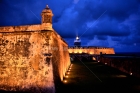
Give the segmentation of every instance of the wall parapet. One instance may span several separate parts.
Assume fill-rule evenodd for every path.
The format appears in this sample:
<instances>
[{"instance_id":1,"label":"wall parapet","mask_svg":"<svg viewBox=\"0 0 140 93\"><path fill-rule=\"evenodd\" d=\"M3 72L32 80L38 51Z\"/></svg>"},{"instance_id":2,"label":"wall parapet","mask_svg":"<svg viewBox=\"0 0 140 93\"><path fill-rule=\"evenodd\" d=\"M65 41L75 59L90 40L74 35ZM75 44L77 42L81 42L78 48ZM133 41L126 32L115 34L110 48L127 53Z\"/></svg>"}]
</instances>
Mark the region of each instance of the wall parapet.
<instances>
[{"instance_id":1,"label":"wall parapet","mask_svg":"<svg viewBox=\"0 0 140 93\"><path fill-rule=\"evenodd\" d=\"M0 31L1 33L6 32L20 32L25 31L23 32L28 31L39 31L44 29L40 24L38 25L30 25L16 26L10 26L0 27Z\"/></svg>"},{"instance_id":2,"label":"wall parapet","mask_svg":"<svg viewBox=\"0 0 140 93\"><path fill-rule=\"evenodd\" d=\"M109 47L104 47L92 46L81 46L81 47L69 46L70 49L94 49L92 48L97 49L114 49Z\"/></svg>"},{"instance_id":3,"label":"wall parapet","mask_svg":"<svg viewBox=\"0 0 140 93\"><path fill-rule=\"evenodd\" d=\"M80 53L94 54L100 55L100 53L105 54L115 54L114 49L113 48L103 47L98 47L94 46L96 47L92 46L86 46L88 47L83 46L85 47L69 47L69 53L76 53L74 54L78 53L82 54Z\"/></svg>"},{"instance_id":4,"label":"wall parapet","mask_svg":"<svg viewBox=\"0 0 140 93\"><path fill-rule=\"evenodd\" d=\"M100 62L106 65L117 69L130 75L132 75L136 77L140 77L140 67L139 69L140 65L139 60L140 60L140 56L125 55L101 55L99 58L99 62Z\"/></svg>"}]
</instances>

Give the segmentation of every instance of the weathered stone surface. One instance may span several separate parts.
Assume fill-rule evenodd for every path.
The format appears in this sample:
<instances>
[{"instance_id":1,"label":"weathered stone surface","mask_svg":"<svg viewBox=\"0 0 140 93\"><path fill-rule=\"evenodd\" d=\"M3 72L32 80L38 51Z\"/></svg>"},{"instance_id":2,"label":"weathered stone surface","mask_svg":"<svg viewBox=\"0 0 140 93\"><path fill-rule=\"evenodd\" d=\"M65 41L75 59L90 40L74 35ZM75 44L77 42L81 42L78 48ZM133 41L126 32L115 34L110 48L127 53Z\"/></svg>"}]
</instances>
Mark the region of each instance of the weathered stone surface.
<instances>
[{"instance_id":1,"label":"weathered stone surface","mask_svg":"<svg viewBox=\"0 0 140 93\"><path fill-rule=\"evenodd\" d=\"M51 20L53 15L52 12L47 12L52 10L48 9L50 8L45 8L48 10L44 10L42 14L43 21L42 24L38 25L15 26L0 27L0 89L4 90L13 91L18 91L27 90L31 92L38 93L44 93L49 90L49 93L54 93L55 91L55 82L58 80L63 80L63 76L64 76L67 69L70 64L70 60L68 50L68 46L64 40L53 30L52 26L52 22ZM46 17L50 17L48 18L46 20Z\"/></svg>"}]
</instances>

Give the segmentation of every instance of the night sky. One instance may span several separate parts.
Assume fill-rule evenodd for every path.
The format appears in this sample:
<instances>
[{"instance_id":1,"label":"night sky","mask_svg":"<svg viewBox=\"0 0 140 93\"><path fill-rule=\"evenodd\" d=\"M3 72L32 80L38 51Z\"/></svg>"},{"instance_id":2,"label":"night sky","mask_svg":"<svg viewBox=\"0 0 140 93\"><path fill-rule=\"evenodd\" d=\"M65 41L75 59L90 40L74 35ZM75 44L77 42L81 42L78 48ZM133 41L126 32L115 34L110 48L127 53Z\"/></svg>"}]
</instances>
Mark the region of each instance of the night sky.
<instances>
[{"instance_id":1,"label":"night sky","mask_svg":"<svg viewBox=\"0 0 140 93\"><path fill-rule=\"evenodd\" d=\"M140 52L140 0L0 0L0 26L12 26L38 24L42 23L41 22L41 14L42 10L46 7L47 3L52 10L54 15L53 18L53 27L57 33L59 33L63 39L67 42L69 46L73 46L73 42L76 36L80 36L82 43L83 46L96 46L113 47L115 50L115 52Z\"/></svg>"}]
</instances>

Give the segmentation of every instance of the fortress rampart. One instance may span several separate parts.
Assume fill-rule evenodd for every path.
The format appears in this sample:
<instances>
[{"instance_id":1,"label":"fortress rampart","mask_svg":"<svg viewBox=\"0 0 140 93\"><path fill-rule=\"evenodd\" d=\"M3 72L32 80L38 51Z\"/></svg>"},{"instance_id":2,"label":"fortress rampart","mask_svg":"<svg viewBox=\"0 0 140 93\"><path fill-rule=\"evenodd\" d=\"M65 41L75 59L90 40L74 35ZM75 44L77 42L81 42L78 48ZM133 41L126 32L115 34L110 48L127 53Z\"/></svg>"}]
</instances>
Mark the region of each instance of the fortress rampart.
<instances>
[{"instance_id":1,"label":"fortress rampart","mask_svg":"<svg viewBox=\"0 0 140 93\"><path fill-rule=\"evenodd\" d=\"M68 45L52 27L52 21L50 20L52 17L52 13L48 6L43 10L42 14L42 18L46 19L42 19L42 23L39 25L32 25L18 26L14 26L0 27L0 90L13 91L22 91L26 90L35 93L45 93L45 91L48 91L48 93L55 93L55 86L57 86L57 82L62 81L66 71L70 65L70 61L68 49ZM47 19L45 18L48 17Z\"/></svg>"},{"instance_id":2,"label":"fortress rampart","mask_svg":"<svg viewBox=\"0 0 140 93\"><path fill-rule=\"evenodd\" d=\"M115 54L115 52L113 48L99 47L91 47L93 46L88 47L84 47L80 46L82 47L69 47L69 53L74 53L75 54L79 53L79 54L83 53L92 54L100 55L100 53L105 54Z\"/></svg>"},{"instance_id":3,"label":"fortress rampart","mask_svg":"<svg viewBox=\"0 0 140 93\"><path fill-rule=\"evenodd\" d=\"M128 74L136 77L140 77L140 67L139 69L140 66L140 62L139 64L140 57L139 56L131 55L101 55L99 58L99 62L100 62L106 65L117 69Z\"/></svg>"}]
</instances>

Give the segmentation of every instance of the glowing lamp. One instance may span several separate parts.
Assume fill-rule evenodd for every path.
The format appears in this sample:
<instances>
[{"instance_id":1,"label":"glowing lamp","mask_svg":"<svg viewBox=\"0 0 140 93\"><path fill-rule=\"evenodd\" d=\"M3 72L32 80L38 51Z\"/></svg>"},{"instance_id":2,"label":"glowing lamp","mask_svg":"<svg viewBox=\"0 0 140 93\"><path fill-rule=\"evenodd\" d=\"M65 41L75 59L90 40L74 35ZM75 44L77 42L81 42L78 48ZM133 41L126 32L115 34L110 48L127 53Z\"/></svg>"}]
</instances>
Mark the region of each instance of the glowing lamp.
<instances>
[{"instance_id":1,"label":"glowing lamp","mask_svg":"<svg viewBox=\"0 0 140 93\"><path fill-rule=\"evenodd\" d=\"M70 50L69 53L72 53Z\"/></svg>"},{"instance_id":2,"label":"glowing lamp","mask_svg":"<svg viewBox=\"0 0 140 93\"><path fill-rule=\"evenodd\" d=\"M79 37L77 35L76 40L79 40Z\"/></svg>"},{"instance_id":3,"label":"glowing lamp","mask_svg":"<svg viewBox=\"0 0 140 93\"><path fill-rule=\"evenodd\" d=\"M77 53L77 51L74 51L74 53Z\"/></svg>"},{"instance_id":4,"label":"glowing lamp","mask_svg":"<svg viewBox=\"0 0 140 93\"><path fill-rule=\"evenodd\" d=\"M82 50L80 50L79 53L82 53Z\"/></svg>"},{"instance_id":5,"label":"glowing lamp","mask_svg":"<svg viewBox=\"0 0 140 93\"><path fill-rule=\"evenodd\" d=\"M93 54L91 51L90 54Z\"/></svg>"},{"instance_id":6,"label":"glowing lamp","mask_svg":"<svg viewBox=\"0 0 140 93\"><path fill-rule=\"evenodd\" d=\"M64 83L67 83L67 80L64 80Z\"/></svg>"},{"instance_id":7,"label":"glowing lamp","mask_svg":"<svg viewBox=\"0 0 140 93\"><path fill-rule=\"evenodd\" d=\"M132 75L132 73L129 74Z\"/></svg>"},{"instance_id":8,"label":"glowing lamp","mask_svg":"<svg viewBox=\"0 0 140 93\"><path fill-rule=\"evenodd\" d=\"M107 65L107 63L104 64Z\"/></svg>"}]
</instances>

